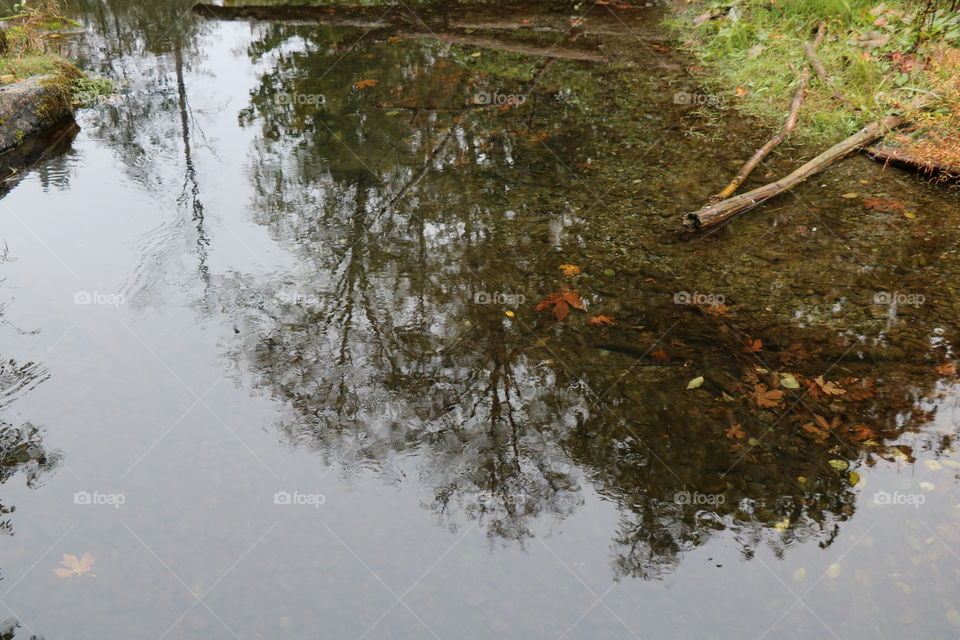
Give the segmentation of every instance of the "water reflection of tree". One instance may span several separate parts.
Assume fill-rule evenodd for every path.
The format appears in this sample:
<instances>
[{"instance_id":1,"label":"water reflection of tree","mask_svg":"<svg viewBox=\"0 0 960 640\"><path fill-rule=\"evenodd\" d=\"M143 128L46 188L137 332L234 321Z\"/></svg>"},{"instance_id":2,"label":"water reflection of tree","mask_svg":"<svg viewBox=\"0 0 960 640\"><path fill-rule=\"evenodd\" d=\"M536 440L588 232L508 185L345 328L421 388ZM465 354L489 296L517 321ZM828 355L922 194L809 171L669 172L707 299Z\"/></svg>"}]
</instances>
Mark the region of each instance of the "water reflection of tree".
<instances>
[{"instance_id":1,"label":"water reflection of tree","mask_svg":"<svg viewBox=\"0 0 960 640\"><path fill-rule=\"evenodd\" d=\"M617 575L656 578L676 565L684 552L703 544L719 530L732 531L748 557L762 543L782 553L792 541L815 539L828 546L855 507L850 477L826 464L832 458L858 459L863 448L808 442L796 433L800 410L785 419L788 429L740 446L723 436L733 417L758 430L772 420L743 402L717 412L707 396L678 396L674 376L620 376L637 362L626 357L598 367L595 348L571 330L557 335L547 323L531 328L504 317L502 308L473 304L474 293L499 289L533 296L551 286L535 263L554 244L555 209L570 209L547 185L566 177L546 151L524 139L547 121L559 132L588 131L596 119L570 108L529 115L522 131L492 126L489 114L457 112L471 80L432 46L399 45L377 51L377 68L398 70L368 95L352 86L370 70L361 47L338 45L350 40L340 32L270 27L249 52L258 60L272 53L276 63L263 77L241 122L261 129L250 174L257 193L254 218L298 259L298 269L270 281L233 273L220 284L240 334L230 356L255 377L256 384L291 408L281 430L290 442L316 449L328 464L340 463L348 473L373 468L388 481L398 481L398 460L415 455L421 479L434 495L428 506L445 523L477 518L493 539L524 541L540 516L563 518L577 507L584 482L618 505L622 515L613 545ZM699 326L676 329L677 342L698 345L685 351L732 386L758 365L752 354L745 354L737 320L709 318ZM908 394L897 384L849 411L871 421L884 441L923 424L903 417L913 410L915 395L933 395L936 378L927 373ZM808 333L776 338L801 342L809 352L788 364L813 377L845 350L840 336ZM389 89L402 84L407 92L450 107L425 113L370 108L370 102L402 103ZM663 332L688 310L660 303L647 311L653 325L642 337ZM590 138L578 140L564 160L573 167L591 155ZM278 93L324 94L323 106L289 104ZM722 496L722 502L704 507L677 498L692 493ZM610 409L595 400L614 385ZM886 372L888 379L916 375L915 369ZM537 109L550 109L551 97L542 95ZM877 375L868 365L856 375Z\"/></svg>"},{"instance_id":2,"label":"water reflection of tree","mask_svg":"<svg viewBox=\"0 0 960 640\"><path fill-rule=\"evenodd\" d=\"M622 512L613 545L617 575L655 577L671 570L685 553L721 530L733 531L748 556L762 542L781 552L792 540L813 539L829 545L843 520L854 513L849 477L825 465L833 457L856 459L863 452L810 443L797 436L795 425L739 450L724 434L733 416L759 436L771 421L746 405L716 413L711 395L677 395L678 379L667 374L619 376L638 362L627 357L600 363L594 345L571 328L557 333L549 322L527 328L528 316L509 321L498 306L473 304L475 293L501 291L535 296L557 286L537 263L555 245L578 197L557 157L539 144L546 138L568 168L588 165L609 130L597 121L603 90L586 82L576 104L560 102L544 88L522 116L466 108L471 90L523 91L536 67L517 56L484 55L483 74L470 69L437 44L368 42L353 30L267 26L247 51L252 59L271 61L239 122L260 132L249 165L254 220L296 258L296 268L279 275L207 274L200 191L192 160L182 51L171 48L177 87L151 116L178 128L191 218L191 242L200 252L199 271L238 331L228 355L251 374L257 386L290 407L280 427L283 436L350 474L369 468L389 482L400 482L401 460L412 458L431 497L425 506L448 526L477 518L493 539L522 542L532 535L538 519L567 517L582 501L582 486L589 485ZM695 326L685 322L674 332L679 341L697 346L674 358L695 362L730 384L757 365L734 334L750 332L735 320L710 319ZM887 375L900 381L914 375L912 385L855 410L877 422L884 440L918 424L902 420L918 396L933 394L934 376L906 368ZM812 360L794 365L811 376L824 371L844 345L811 332L777 342L805 344ZM671 304L643 301L650 328L636 335L646 346L688 311ZM724 501L706 508L677 500L685 491L724 496ZM323 105L279 99L280 94L323 95ZM560 62L551 71L576 80L578 70ZM610 408L597 406L596 398L615 385ZM376 75L377 86L357 89L356 81ZM140 166L138 151L125 162Z\"/></svg>"}]
</instances>

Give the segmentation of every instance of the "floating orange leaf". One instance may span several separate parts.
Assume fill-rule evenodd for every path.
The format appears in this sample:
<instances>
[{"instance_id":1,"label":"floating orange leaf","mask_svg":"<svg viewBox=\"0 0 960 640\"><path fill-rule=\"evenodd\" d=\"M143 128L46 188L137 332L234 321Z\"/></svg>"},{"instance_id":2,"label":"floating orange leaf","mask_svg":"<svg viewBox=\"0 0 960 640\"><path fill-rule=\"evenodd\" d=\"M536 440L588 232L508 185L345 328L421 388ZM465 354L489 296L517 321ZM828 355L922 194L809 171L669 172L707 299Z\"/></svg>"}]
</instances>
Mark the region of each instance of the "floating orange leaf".
<instances>
[{"instance_id":1,"label":"floating orange leaf","mask_svg":"<svg viewBox=\"0 0 960 640\"><path fill-rule=\"evenodd\" d=\"M824 381L824 377L820 376L815 378L815 382L823 393L834 396L843 395L846 391L833 382Z\"/></svg>"},{"instance_id":2,"label":"floating orange leaf","mask_svg":"<svg viewBox=\"0 0 960 640\"><path fill-rule=\"evenodd\" d=\"M610 325L614 325L615 323L614 319L604 315L599 315L590 317L588 321L591 325L598 326Z\"/></svg>"},{"instance_id":3,"label":"floating orange leaf","mask_svg":"<svg viewBox=\"0 0 960 640\"><path fill-rule=\"evenodd\" d=\"M829 432L815 426L811 423L807 423L802 425L801 424L801 428L814 435L816 439L821 441L825 440L830 436Z\"/></svg>"},{"instance_id":4,"label":"floating orange leaf","mask_svg":"<svg viewBox=\"0 0 960 640\"><path fill-rule=\"evenodd\" d=\"M951 376L956 375L957 371L956 363L952 362L947 363L936 367L936 373L946 376Z\"/></svg>"},{"instance_id":5,"label":"floating orange leaf","mask_svg":"<svg viewBox=\"0 0 960 640\"><path fill-rule=\"evenodd\" d=\"M578 266L570 264L559 265L558 269L562 271L564 275L568 276L577 275L581 273L581 268Z\"/></svg>"},{"instance_id":6,"label":"floating orange leaf","mask_svg":"<svg viewBox=\"0 0 960 640\"><path fill-rule=\"evenodd\" d=\"M778 407L784 395L783 390L768 390L765 384L757 384L752 396L759 407L764 408L771 408Z\"/></svg>"},{"instance_id":7,"label":"floating orange leaf","mask_svg":"<svg viewBox=\"0 0 960 640\"><path fill-rule=\"evenodd\" d=\"M867 209L871 209L883 212L905 211L906 205L901 202L894 200L887 200L879 198L867 198L861 200L862 205Z\"/></svg>"},{"instance_id":8,"label":"floating orange leaf","mask_svg":"<svg viewBox=\"0 0 960 640\"><path fill-rule=\"evenodd\" d=\"M740 424L735 424L725 431L726 437L732 439L744 439L746 435L743 431Z\"/></svg>"},{"instance_id":9,"label":"floating orange leaf","mask_svg":"<svg viewBox=\"0 0 960 640\"><path fill-rule=\"evenodd\" d=\"M569 313L572 308L583 310L587 309L586 308L583 300L577 291L564 290L549 294L535 308L536 312L552 307L554 313L558 321L562 321Z\"/></svg>"},{"instance_id":10,"label":"floating orange leaf","mask_svg":"<svg viewBox=\"0 0 960 640\"><path fill-rule=\"evenodd\" d=\"M87 575L95 577L91 570L92 566L96 560L90 553L84 553L78 561L77 556L70 554L64 554L61 563L63 567L54 568L53 571L56 575L62 578L70 578L76 575Z\"/></svg>"},{"instance_id":11,"label":"floating orange leaf","mask_svg":"<svg viewBox=\"0 0 960 640\"><path fill-rule=\"evenodd\" d=\"M716 304L698 306L705 314L722 317L728 317L732 309L723 303L718 303Z\"/></svg>"},{"instance_id":12,"label":"floating orange leaf","mask_svg":"<svg viewBox=\"0 0 960 640\"><path fill-rule=\"evenodd\" d=\"M756 353L762 351L763 343L759 338L755 340L748 340L744 350L749 353Z\"/></svg>"},{"instance_id":13,"label":"floating orange leaf","mask_svg":"<svg viewBox=\"0 0 960 640\"><path fill-rule=\"evenodd\" d=\"M364 79L354 83L354 86L359 89L376 86L380 80L374 79Z\"/></svg>"}]
</instances>

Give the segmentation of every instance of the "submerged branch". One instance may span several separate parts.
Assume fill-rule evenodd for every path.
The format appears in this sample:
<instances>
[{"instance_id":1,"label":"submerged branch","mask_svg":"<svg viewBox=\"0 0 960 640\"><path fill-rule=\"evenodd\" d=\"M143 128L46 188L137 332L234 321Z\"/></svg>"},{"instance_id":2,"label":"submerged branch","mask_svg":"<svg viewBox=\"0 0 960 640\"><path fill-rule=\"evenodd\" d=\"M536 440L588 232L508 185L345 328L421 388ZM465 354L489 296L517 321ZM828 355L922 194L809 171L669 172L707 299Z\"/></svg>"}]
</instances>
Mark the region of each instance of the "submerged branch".
<instances>
[{"instance_id":1,"label":"submerged branch","mask_svg":"<svg viewBox=\"0 0 960 640\"><path fill-rule=\"evenodd\" d=\"M890 115L869 125L806 163L782 179L751 191L705 207L699 211L685 214L683 218L683 225L689 230L698 230L714 226L736 215L752 208L781 193L788 191L804 180L824 169L843 157L883 136L904 124L907 120L901 115Z\"/></svg>"}]
</instances>

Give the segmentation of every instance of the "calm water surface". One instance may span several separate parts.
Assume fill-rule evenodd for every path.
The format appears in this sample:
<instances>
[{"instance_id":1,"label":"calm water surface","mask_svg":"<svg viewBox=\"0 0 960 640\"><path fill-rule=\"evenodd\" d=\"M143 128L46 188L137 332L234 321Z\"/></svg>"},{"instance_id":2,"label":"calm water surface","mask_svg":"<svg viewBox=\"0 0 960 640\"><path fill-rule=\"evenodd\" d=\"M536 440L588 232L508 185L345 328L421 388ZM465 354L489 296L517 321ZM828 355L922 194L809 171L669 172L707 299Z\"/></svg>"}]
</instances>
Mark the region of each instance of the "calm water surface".
<instances>
[{"instance_id":1,"label":"calm water surface","mask_svg":"<svg viewBox=\"0 0 960 640\"><path fill-rule=\"evenodd\" d=\"M6 637L59 639L202 638L944 638L960 636L960 528L955 377L949 368L956 339L957 195L858 157L708 238L683 238L676 216L703 201L763 135L730 117L720 140L710 140L727 116L675 103L677 91L693 91L684 62L647 46L656 16L622 10L625 40L595 43L590 34L570 45L627 52L614 64L542 56L351 28L203 19L181 1L87 2L72 5L90 31L70 45L85 68L120 81L120 94L79 112L76 138L43 157L0 201L0 235L9 251L0 269L3 465L0 469L0 613ZM566 286L590 305L559 324L535 303ZM866 210L849 192L905 202L918 218ZM94 557L90 570L67 578L54 574L65 554ZM801 381L767 407L754 394L774 389L781 372ZM487 108L496 95L525 98L520 106ZM770 165L772 173L796 164L788 151ZM615 318L616 326L591 326L594 314ZM563 276L562 264L581 266L580 275Z\"/></svg>"}]
</instances>

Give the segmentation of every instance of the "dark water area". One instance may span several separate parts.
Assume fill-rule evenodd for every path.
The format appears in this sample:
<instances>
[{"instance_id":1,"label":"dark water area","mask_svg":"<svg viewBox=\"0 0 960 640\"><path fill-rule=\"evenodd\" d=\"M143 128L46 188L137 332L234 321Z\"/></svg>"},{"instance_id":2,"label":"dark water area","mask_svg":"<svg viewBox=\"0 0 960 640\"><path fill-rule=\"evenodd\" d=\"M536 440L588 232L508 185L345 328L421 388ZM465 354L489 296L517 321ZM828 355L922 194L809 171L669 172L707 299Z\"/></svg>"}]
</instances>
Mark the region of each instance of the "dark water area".
<instances>
[{"instance_id":1,"label":"dark water area","mask_svg":"<svg viewBox=\"0 0 960 640\"><path fill-rule=\"evenodd\" d=\"M0 208L0 617L0 638L32 638L944 638L960 636L960 512L957 450L958 192L856 156L711 234L684 234L679 218L721 187L767 133L699 91L658 25L661 9L519 5L434 11L404 6L334 11L326 21L239 19L193 12L191 2L82 1L68 5L88 31L63 43L84 70L116 80L118 93L85 109L4 187ZM755 175L756 184L785 173L816 150L787 145ZM558 323L556 302L565 293L578 307Z\"/></svg>"}]
</instances>

